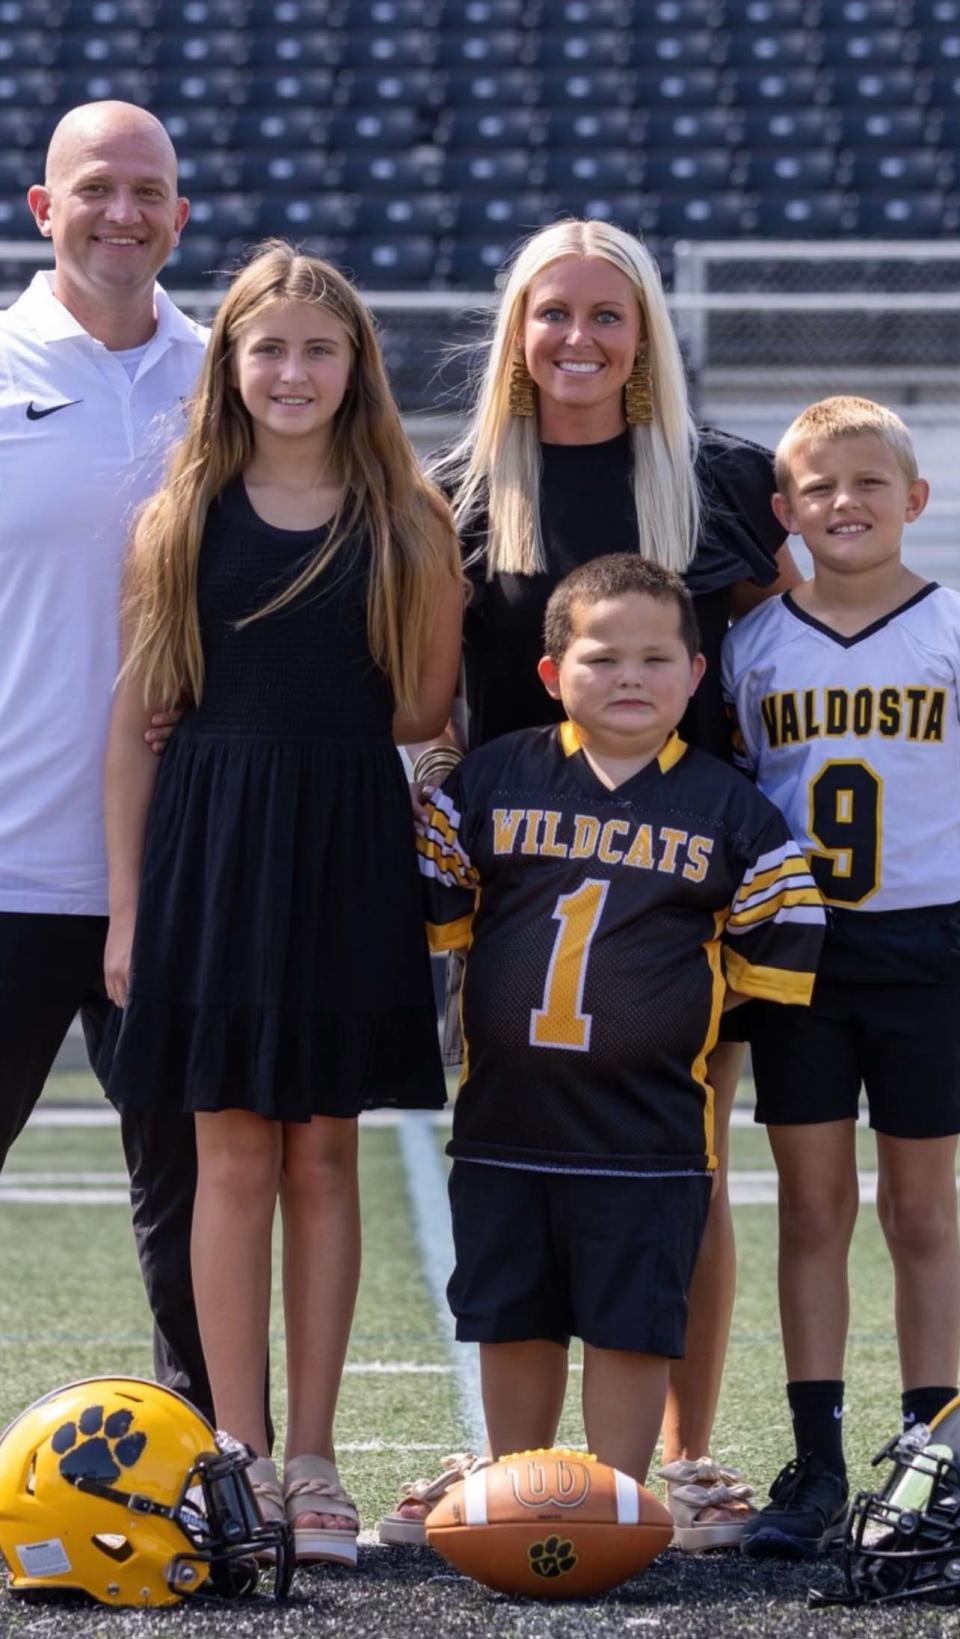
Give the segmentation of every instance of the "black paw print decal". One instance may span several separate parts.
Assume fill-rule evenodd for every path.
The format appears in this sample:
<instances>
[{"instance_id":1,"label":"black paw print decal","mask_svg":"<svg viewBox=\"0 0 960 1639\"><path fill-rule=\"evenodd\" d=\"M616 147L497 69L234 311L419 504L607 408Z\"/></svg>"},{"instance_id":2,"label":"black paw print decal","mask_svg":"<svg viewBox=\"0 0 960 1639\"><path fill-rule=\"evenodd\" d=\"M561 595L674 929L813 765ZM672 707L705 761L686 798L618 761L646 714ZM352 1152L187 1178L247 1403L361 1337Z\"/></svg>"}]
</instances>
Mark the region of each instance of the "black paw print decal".
<instances>
[{"instance_id":1,"label":"black paw print decal","mask_svg":"<svg viewBox=\"0 0 960 1639\"><path fill-rule=\"evenodd\" d=\"M125 1409L112 1412L104 1419L103 1406L93 1405L84 1409L76 1423L69 1421L57 1428L51 1439L52 1450L60 1456L59 1471L64 1478L73 1482L83 1479L93 1479L111 1482L117 1479L124 1468L131 1468L138 1460L146 1444L146 1434L130 1430L134 1413Z\"/></svg>"},{"instance_id":2,"label":"black paw print decal","mask_svg":"<svg viewBox=\"0 0 960 1639\"><path fill-rule=\"evenodd\" d=\"M572 1542L554 1534L541 1543L536 1543L531 1546L528 1553L530 1567L535 1575L551 1579L565 1575L575 1567L578 1561Z\"/></svg>"}]
</instances>

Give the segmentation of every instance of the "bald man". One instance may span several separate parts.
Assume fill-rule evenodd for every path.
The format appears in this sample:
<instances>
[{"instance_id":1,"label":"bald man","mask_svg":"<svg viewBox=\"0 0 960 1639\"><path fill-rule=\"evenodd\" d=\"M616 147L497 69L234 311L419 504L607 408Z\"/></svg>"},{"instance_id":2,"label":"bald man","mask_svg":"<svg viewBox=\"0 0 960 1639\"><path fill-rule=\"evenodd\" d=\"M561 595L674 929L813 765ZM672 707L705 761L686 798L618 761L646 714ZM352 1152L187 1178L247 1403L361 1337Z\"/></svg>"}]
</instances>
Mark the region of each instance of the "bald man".
<instances>
[{"instance_id":1,"label":"bald man","mask_svg":"<svg viewBox=\"0 0 960 1639\"><path fill-rule=\"evenodd\" d=\"M169 137L155 117L132 105L106 101L74 109L58 124L50 144L44 181L27 195L39 232L52 241L55 270L40 273L0 320L0 1044L0 1163L31 1113L73 1016L79 1011L94 1068L107 1004L101 965L108 907L101 805L102 759L117 659L118 595L123 551L135 508L159 484L166 448L179 432L204 350L207 333L178 311L154 280L179 238L190 208L177 191L176 157ZM192 1122L124 1115L122 1127L139 1255L154 1322L155 1375L213 1414L192 1299L188 1247L195 1169ZM154 739L161 744L165 720L155 718Z\"/></svg>"}]
</instances>

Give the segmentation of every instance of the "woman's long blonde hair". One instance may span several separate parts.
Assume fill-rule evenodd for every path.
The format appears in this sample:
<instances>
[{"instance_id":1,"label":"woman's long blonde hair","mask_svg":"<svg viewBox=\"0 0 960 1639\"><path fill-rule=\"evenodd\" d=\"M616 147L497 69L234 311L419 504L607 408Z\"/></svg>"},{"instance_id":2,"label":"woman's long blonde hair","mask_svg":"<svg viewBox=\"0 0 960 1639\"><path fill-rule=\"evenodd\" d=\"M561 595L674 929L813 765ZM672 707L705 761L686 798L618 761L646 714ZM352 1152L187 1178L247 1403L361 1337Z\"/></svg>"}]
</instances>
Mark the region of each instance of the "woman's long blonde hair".
<instances>
[{"instance_id":1,"label":"woman's long blonde hair","mask_svg":"<svg viewBox=\"0 0 960 1639\"><path fill-rule=\"evenodd\" d=\"M644 556L681 573L692 561L699 531L699 497L694 465L698 445L697 432L689 410L683 363L655 262L637 238L601 220L567 220L540 229L522 245L506 272L476 403L463 436L433 467L433 474L453 496L454 518L462 531L486 508L489 521L486 549L486 572L533 574L546 570L539 506L540 457L537 418L511 416L508 404L510 375L518 340L522 335L528 291L535 277L551 264L564 257L599 257L626 274L635 290L645 328L653 398L653 423L631 427L633 478L640 546Z\"/></svg>"},{"instance_id":2,"label":"woman's long blonde hair","mask_svg":"<svg viewBox=\"0 0 960 1639\"><path fill-rule=\"evenodd\" d=\"M371 652L390 679L399 709L414 704L420 665L444 575L460 576L459 554L449 506L422 474L391 395L370 316L353 286L335 268L280 241L268 241L236 277L217 312L185 435L173 452L164 486L145 504L135 528L126 579L126 617L131 640L121 675L137 675L148 703L173 704L185 689L196 704L202 696L204 669L196 596L198 559L208 510L212 502L250 462L254 444L252 421L231 379L230 359L242 330L267 306L280 301L309 303L337 318L347 332L354 354L347 388L333 421L329 460L344 489L344 500L319 551L289 586L250 618L261 618L289 603L322 574L352 531L362 526L369 544L368 632Z\"/></svg>"}]
</instances>

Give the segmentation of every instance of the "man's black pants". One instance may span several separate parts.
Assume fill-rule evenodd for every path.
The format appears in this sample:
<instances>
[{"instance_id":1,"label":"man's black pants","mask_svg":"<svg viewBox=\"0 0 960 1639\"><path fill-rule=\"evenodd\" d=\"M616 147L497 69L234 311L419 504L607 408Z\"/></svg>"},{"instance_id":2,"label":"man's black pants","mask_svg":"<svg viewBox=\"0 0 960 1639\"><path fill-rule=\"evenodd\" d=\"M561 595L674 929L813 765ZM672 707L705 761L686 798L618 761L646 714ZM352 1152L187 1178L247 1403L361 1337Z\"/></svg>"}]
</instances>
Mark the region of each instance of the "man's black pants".
<instances>
[{"instance_id":1,"label":"man's black pants","mask_svg":"<svg viewBox=\"0 0 960 1639\"><path fill-rule=\"evenodd\" d=\"M80 1012L90 1060L95 1063L109 1004L103 985L103 952L107 923L106 917L0 912L0 1166L33 1110L74 1015ZM121 1113L122 1142L129 1174L133 1224L141 1270L154 1322L154 1367L156 1380L182 1394L213 1423L212 1397L201 1345L191 1283L190 1236L196 1177L195 1129L191 1115L125 1111Z\"/></svg>"}]
</instances>

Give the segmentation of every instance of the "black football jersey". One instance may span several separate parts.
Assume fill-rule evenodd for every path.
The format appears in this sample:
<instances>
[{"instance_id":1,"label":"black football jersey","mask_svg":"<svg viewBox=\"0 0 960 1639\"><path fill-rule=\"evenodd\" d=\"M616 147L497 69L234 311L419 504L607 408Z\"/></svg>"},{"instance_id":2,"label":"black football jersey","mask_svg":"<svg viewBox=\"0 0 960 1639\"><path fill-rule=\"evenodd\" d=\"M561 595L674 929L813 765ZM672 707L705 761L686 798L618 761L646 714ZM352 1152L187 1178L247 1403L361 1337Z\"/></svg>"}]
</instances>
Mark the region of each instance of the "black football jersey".
<instances>
[{"instance_id":1,"label":"black football jersey","mask_svg":"<svg viewBox=\"0 0 960 1639\"><path fill-rule=\"evenodd\" d=\"M809 1002L825 917L816 885L779 812L740 774L673 735L654 761L612 792L596 777L570 722L505 736L469 754L435 794L418 845L432 949L468 948L463 999L465 1051L450 1154L534 1169L614 1173L696 1173L715 1167L712 1092L705 1061L716 1041L726 984L749 995L796 1005Z\"/></svg>"}]
</instances>

